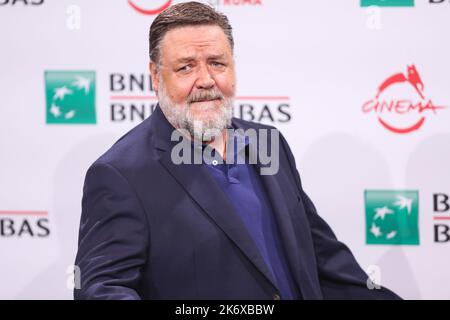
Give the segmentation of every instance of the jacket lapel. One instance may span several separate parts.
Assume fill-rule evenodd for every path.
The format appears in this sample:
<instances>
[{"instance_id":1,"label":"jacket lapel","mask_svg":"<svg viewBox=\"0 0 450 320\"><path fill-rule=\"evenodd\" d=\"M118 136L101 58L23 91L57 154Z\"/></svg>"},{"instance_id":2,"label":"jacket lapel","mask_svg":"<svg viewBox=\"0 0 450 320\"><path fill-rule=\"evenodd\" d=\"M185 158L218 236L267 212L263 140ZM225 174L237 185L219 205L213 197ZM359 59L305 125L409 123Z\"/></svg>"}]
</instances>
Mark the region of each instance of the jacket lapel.
<instances>
[{"instance_id":1,"label":"jacket lapel","mask_svg":"<svg viewBox=\"0 0 450 320\"><path fill-rule=\"evenodd\" d=\"M153 113L153 122L155 130L153 132L153 143L159 149L160 153L159 161L178 182L191 197L211 218L216 224L234 243L242 252L271 283L276 289L276 283L273 276L260 253L256 245L249 234L240 218L234 210L225 195L210 176L208 169L204 165L190 164L175 165L171 158L171 148L170 137L173 127L168 123L158 106Z\"/></svg>"},{"instance_id":2,"label":"jacket lapel","mask_svg":"<svg viewBox=\"0 0 450 320\"><path fill-rule=\"evenodd\" d=\"M293 277L296 282L301 294L304 299L319 297L315 289L311 287L311 283L309 280L307 269L304 263L304 259L313 259L313 257L303 257L299 244L301 240L299 236L300 230L295 231L293 226L291 214L284 200L285 198L283 191L280 185L280 174L275 174L273 175L260 175L263 184L269 201L272 205L272 208L278 228L285 255ZM266 165L260 163L259 158L256 165L258 172Z\"/></svg>"}]
</instances>

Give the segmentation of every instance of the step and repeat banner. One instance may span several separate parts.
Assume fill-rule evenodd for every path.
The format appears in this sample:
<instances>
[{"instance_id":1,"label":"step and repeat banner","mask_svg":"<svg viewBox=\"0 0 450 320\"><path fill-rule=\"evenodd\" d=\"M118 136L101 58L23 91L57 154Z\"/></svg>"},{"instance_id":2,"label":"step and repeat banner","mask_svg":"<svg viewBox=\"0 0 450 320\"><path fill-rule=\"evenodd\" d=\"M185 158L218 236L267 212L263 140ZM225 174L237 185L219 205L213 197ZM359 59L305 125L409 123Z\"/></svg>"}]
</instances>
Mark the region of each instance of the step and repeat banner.
<instances>
[{"instance_id":1,"label":"step and repeat banner","mask_svg":"<svg viewBox=\"0 0 450 320\"><path fill-rule=\"evenodd\" d=\"M373 279L408 299L450 299L450 41L450 0L211 0L206 2L228 15L234 31L238 87L234 110L235 117L276 126L285 135L293 150L305 189L314 202L320 215L330 224L339 239L349 246L362 266ZM76 250L84 178L87 168L121 136L152 114L157 102L148 73L148 29L155 17L162 9L182 1L150 0L0 0L0 299L72 299L72 271Z\"/></svg>"}]
</instances>

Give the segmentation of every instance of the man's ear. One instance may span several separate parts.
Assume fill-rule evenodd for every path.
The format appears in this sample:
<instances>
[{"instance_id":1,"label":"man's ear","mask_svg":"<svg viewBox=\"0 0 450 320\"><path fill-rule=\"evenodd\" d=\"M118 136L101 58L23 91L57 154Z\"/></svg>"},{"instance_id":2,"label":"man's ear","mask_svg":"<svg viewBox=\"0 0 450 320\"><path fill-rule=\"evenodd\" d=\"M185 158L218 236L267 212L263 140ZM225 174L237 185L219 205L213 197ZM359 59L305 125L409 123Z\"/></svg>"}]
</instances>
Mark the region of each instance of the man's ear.
<instances>
[{"instance_id":1,"label":"man's ear","mask_svg":"<svg viewBox=\"0 0 450 320\"><path fill-rule=\"evenodd\" d=\"M149 70L151 75L152 85L155 92L156 92L157 94L159 85L158 78L158 69L155 63L154 62L150 62L149 65Z\"/></svg>"}]
</instances>

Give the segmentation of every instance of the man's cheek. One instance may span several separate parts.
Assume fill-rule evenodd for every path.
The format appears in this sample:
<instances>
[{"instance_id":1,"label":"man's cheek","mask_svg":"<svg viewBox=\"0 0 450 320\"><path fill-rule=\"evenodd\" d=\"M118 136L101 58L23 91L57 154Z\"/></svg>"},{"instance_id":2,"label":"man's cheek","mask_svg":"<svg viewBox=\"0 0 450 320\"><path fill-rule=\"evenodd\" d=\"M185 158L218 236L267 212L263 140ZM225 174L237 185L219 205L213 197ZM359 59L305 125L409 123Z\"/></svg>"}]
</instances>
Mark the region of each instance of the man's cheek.
<instances>
[{"instance_id":1,"label":"man's cheek","mask_svg":"<svg viewBox=\"0 0 450 320\"><path fill-rule=\"evenodd\" d=\"M226 79L222 79L218 81L218 87L221 92L226 96L229 97L234 95L235 85L234 81L228 77Z\"/></svg>"},{"instance_id":2,"label":"man's cheek","mask_svg":"<svg viewBox=\"0 0 450 320\"><path fill-rule=\"evenodd\" d=\"M189 100L189 91L179 91L175 93L174 93L172 97L173 98L172 100L176 102L178 104L186 104Z\"/></svg>"}]
</instances>

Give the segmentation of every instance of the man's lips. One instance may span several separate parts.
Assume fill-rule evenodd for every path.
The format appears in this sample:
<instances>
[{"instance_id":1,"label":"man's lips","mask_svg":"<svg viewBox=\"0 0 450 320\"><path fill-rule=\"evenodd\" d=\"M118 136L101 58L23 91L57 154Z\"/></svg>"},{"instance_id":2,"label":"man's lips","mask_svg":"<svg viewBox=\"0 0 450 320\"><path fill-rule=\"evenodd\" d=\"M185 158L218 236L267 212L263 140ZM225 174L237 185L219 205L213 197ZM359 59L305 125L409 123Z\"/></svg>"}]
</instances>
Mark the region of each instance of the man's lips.
<instances>
[{"instance_id":1,"label":"man's lips","mask_svg":"<svg viewBox=\"0 0 450 320\"><path fill-rule=\"evenodd\" d=\"M218 100L222 100L222 99L218 97L218 98L211 99L199 100L191 101L191 103L203 102L214 101Z\"/></svg>"}]
</instances>

